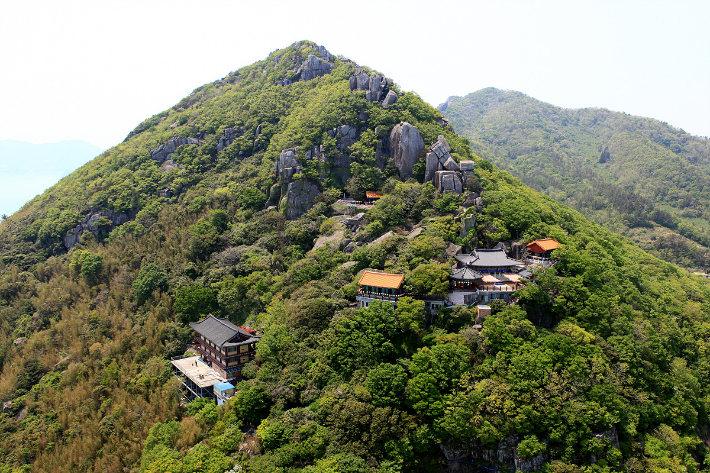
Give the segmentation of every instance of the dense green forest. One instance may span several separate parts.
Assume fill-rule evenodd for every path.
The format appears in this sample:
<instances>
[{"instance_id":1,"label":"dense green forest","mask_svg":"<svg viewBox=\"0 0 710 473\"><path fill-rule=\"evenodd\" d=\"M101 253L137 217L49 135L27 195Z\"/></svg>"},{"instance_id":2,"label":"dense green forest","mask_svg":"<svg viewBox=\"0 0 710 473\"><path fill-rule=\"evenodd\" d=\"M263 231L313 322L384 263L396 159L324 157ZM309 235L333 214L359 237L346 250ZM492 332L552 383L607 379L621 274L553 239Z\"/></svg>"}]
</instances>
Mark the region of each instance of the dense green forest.
<instances>
[{"instance_id":1,"label":"dense green forest","mask_svg":"<svg viewBox=\"0 0 710 473\"><path fill-rule=\"evenodd\" d=\"M647 251L663 259L694 270L710 271L710 140L692 135L659 121L601 109L564 109L538 101L521 93L488 88L462 97L451 97L439 107L459 132L473 141L475 151L521 179L524 183L581 212L588 218L630 238Z\"/></svg>"},{"instance_id":2,"label":"dense green forest","mask_svg":"<svg viewBox=\"0 0 710 473\"><path fill-rule=\"evenodd\" d=\"M377 73L302 41L194 91L177 105L144 121L121 143L67 177L0 224L0 423L0 472L298 472L319 473L479 471L480 465L505 472L514 463L524 471L573 472L710 472L710 288L707 281L641 250L630 241L594 223L471 152L470 141L456 135L438 111L386 79L382 91L398 95L386 108L369 91L353 89L353 76ZM562 243L555 266L536 272L513 305L495 304L482 329L475 328L476 308L444 309L426 325L422 301L402 297L394 311L388 303L355 309L358 275L367 268L404 274L407 292L438 294L445 288L452 261L445 252L448 242L471 248L526 242L550 236ZM170 357L183 354L193 334L186 324L211 313L259 331L256 360L245 366L238 394L222 407L201 399L184 405L170 367ZM401 180L388 137L400 121L414 125L427 146L444 136L456 161L473 160L477 165L462 194L440 194L424 176L424 152L417 153L413 179ZM367 225L357 231L345 227L336 201L346 191L355 197L371 189L385 194L366 214ZM304 209L290 200L291 190L316 185L318 193ZM174 149L170 165L150 157L176 136L185 142ZM301 64L317 62L308 55L319 56L333 69L311 78ZM483 203L470 233L462 231L477 207L465 206L469 196L479 194ZM285 179L285 150L292 148L299 171ZM417 237L407 238L415 227L424 229ZM130 220L116 226L117 213Z\"/></svg>"}]
</instances>

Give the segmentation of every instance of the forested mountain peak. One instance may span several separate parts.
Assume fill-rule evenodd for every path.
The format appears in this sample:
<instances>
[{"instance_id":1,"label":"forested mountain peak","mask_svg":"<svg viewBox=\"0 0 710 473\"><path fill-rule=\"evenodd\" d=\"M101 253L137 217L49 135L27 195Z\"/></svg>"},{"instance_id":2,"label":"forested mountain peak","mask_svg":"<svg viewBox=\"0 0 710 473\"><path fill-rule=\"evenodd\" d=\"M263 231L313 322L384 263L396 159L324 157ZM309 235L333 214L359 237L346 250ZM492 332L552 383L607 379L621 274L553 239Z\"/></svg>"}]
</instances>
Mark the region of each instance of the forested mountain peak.
<instances>
[{"instance_id":1,"label":"forested mountain peak","mask_svg":"<svg viewBox=\"0 0 710 473\"><path fill-rule=\"evenodd\" d=\"M691 135L662 121L596 108L566 109L541 102L519 92L487 88L463 97L451 97L439 107L459 132L474 141L480 155L490 151L490 160L518 176L527 184L580 211L587 217L626 235L657 256L689 268L704 270L709 268L710 228L707 224L710 198L710 139Z\"/></svg>"},{"instance_id":2,"label":"forested mountain peak","mask_svg":"<svg viewBox=\"0 0 710 473\"><path fill-rule=\"evenodd\" d=\"M366 472L449 471L453 465L482 465L489 469L567 471L699 471L707 468L708 414L710 407L710 293L707 281L650 255L480 158L437 111L381 74L303 40L195 90L176 105L140 123L123 142L75 171L0 225L0 401L0 471L281 472ZM174 359L194 352L192 324L210 315L249 339L233 342L255 344L255 357L222 368L239 370L236 394L221 406L200 398L185 404L181 382L172 375ZM496 248L505 255L506 273L490 268L474 277L486 282L491 303L477 307L452 302L452 270L458 254ZM544 259L525 263L529 273L516 268L528 242L552 237L559 247ZM367 270L390 282L377 288L359 283Z\"/></svg>"}]
</instances>

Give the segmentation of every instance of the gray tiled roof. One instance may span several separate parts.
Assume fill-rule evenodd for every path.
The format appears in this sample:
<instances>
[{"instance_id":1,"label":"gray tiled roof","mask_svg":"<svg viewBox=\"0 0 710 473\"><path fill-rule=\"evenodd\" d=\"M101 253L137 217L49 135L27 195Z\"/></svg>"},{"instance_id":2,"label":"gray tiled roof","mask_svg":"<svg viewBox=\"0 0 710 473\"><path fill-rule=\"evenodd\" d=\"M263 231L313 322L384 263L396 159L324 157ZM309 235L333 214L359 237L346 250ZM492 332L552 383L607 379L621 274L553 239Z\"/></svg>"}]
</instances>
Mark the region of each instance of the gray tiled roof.
<instances>
[{"instance_id":1,"label":"gray tiled roof","mask_svg":"<svg viewBox=\"0 0 710 473\"><path fill-rule=\"evenodd\" d=\"M473 267L509 267L523 264L523 262L509 258L503 249L479 249L470 254L463 254L454 256L457 260L465 265Z\"/></svg>"},{"instance_id":2,"label":"gray tiled roof","mask_svg":"<svg viewBox=\"0 0 710 473\"><path fill-rule=\"evenodd\" d=\"M198 333L216 345L220 347L227 345L235 345L235 343L226 343L237 335L242 338L258 340L258 338L233 324L226 319L218 318L210 314L206 318L199 322L190 323L189 326ZM237 344L244 344L246 340Z\"/></svg>"},{"instance_id":3,"label":"gray tiled roof","mask_svg":"<svg viewBox=\"0 0 710 473\"><path fill-rule=\"evenodd\" d=\"M452 271L451 276L452 279L461 280L475 280L481 278L483 275L483 273L474 270L469 267L463 267L465 268L456 269Z\"/></svg>"}]
</instances>

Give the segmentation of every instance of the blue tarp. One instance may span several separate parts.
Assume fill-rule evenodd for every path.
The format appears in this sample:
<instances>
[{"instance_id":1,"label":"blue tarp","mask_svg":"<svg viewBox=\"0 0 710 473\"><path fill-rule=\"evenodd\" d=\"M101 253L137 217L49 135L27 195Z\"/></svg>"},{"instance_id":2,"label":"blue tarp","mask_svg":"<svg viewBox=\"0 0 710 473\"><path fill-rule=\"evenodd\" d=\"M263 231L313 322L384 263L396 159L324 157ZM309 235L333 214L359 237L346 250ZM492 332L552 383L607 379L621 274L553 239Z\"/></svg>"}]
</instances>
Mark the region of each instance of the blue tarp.
<instances>
[{"instance_id":1,"label":"blue tarp","mask_svg":"<svg viewBox=\"0 0 710 473\"><path fill-rule=\"evenodd\" d=\"M218 390L223 392L235 388L231 383L225 382L223 383L217 383L213 386Z\"/></svg>"}]
</instances>

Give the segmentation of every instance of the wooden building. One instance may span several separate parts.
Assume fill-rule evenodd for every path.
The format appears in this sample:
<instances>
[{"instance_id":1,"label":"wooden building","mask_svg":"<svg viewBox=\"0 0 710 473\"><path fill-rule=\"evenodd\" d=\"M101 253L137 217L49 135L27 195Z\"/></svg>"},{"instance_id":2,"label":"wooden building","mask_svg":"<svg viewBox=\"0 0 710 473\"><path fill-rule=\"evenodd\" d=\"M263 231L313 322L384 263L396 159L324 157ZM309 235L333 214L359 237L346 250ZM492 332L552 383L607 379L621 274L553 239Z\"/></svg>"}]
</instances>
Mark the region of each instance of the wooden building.
<instances>
[{"instance_id":1,"label":"wooden building","mask_svg":"<svg viewBox=\"0 0 710 473\"><path fill-rule=\"evenodd\" d=\"M513 293L522 287L520 275L515 274L523 268L523 262L508 257L503 249L490 250L484 249L479 249L470 254L455 255L459 267L453 270L450 277L452 290L464 293L462 300L464 304L472 304L478 302L487 302L498 299L509 301ZM458 300L462 297L453 298L450 293L450 298Z\"/></svg>"},{"instance_id":2,"label":"wooden building","mask_svg":"<svg viewBox=\"0 0 710 473\"><path fill-rule=\"evenodd\" d=\"M463 267L467 267L483 273L516 272L524 267L524 262L509 258L503 249L476 249L470 254L461 254L454 256L458 263L459 268Z\"/></svg>"},{"instance_id":3,"label":"wooden building","mask_svg":"<svg viewBox=\"0 0 710 473\"><path fill-rule=\"evenodd\" d=\"M402 292L402 288L404 275L398 274L383 273L370 271L365 271L358 283L360 287L357 297L358 308L368 307L370 302L374 300L381 300L396 303Z\"/></svg>"},{"instance_id":4,"label":"wooden building","mask_svg":"<svg viewBox=\"0 0 710 473\"><path fill-rule=\"evenodd\" d=\"M254 359L256 344L260 338L244 329L236 326L227 320L210 315L201 321L188 324L196 333L195 338L197 349L204 361L223 378L230 383L241 381L241 370L244 365Z\"/></svg>"},{"instance_id":5,"label":"wooden building","mask_svg":"<svg viewBox=\"0 0 710 473\"><path fill-rule=\"evenodd\" d=\"M560 245L558 241L552 238L545 238L536 240L526 245L528 250L532 256L536 258L549 259L552 252L560 247Z\"/></svg>"},{"instance_id":6,"label":"wooden building","mask_svg":"<svg viewBox=\"0 0 710 473\"><path fill-rule=\"evenodd\" d=\"M364 203L367 204L373 204L383 196L383 195L373 191L366 191L366 195Z\"/></svg>"}]
</instances>

